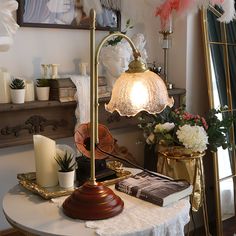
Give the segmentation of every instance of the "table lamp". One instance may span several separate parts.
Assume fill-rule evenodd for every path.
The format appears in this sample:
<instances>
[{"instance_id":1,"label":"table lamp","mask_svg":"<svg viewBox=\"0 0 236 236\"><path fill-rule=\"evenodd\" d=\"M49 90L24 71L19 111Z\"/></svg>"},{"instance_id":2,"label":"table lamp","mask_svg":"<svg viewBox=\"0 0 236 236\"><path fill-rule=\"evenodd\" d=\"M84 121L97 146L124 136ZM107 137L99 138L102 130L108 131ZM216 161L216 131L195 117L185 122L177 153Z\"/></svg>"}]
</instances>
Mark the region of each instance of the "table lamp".
<instances>
[{"instance_id":1,"label":"table lamp","mask_svg":"<svg viewBox=\"0 0 236 236\"><path fill-rule=\"evenodd\" d=\"M134 116L141 111L146 111L153 114L159 113L164 110L166 106L172 107L174 102L173 98L169 98L166 86L162 79L157 75L146 68L146 65L141 62L138 58L140 55L130 38L119 32L108 35L102 40L95 51L95 24L96 14L93 8L90 12L91 27L90 28L90 100L90 152L91 174L90 179L85 183L74 191L64 202L62 206L65 214L72 218L86 220L98 220L112 217L122 212L125 203L111 189L96 181L95 174L95 150L99 143L98 132L98 64L99 54L103 45L110 39L118 36L127 40L133 51L134 60L130 63L129 68L115 83L114 85L110 102L105 107L107 111L111 112L116 111L123 116Z\"/></svg>"}]
</instances>

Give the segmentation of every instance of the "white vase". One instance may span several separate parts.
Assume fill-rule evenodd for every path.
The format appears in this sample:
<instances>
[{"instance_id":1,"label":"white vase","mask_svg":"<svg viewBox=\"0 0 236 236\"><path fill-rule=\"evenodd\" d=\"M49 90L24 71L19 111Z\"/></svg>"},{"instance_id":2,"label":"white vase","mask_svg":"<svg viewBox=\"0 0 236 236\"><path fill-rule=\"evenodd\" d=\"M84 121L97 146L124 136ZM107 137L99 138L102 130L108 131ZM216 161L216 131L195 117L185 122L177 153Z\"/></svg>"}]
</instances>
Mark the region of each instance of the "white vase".
<instances>
[{"instance_id":1,"label":"white vase","mask_svg":"<svg viewBox=\"0 0 236 236\"><path fill-rule=\"evenodd\" d=\"M74 187L74 182L75 170L68 172L64 172L58 171L58 178L60 187L65 188L70 188Z\"/></svg>"},{"instance_id":2,"label":"white vase","mask_svg":"<svg viewBox=\"0 0 236 236\"><path fill-rule=\"evenodd\" d=\"M9 103L11 102L10 89L9 85L11 84L11 80L10 75L8 72L1 71L1 68L0 70L0 103Z\"/></svg>"},{"instance_id":3,"label":"white vase","mask_svg":"<svg viewBox=\"0 0 236 236\"><path fill-rule=\"evenodd\" d=\"M34 84L32 80L31 81L27 80L29 81L25 81L25 91L26 89L25 94L25 102L27 102L34 101L35 99L35 91Z\"/></svg>"},{"instance_id":4,"label":"white vase","mask_svg":"<svg viewBox=\"0 0 236 236\"><path fill-rule=\"evenodd\" d=\"M40 101L45 101L49 100L49 95L50 87L36 87L37 99Z\"/></svg>"},{"instance_id":5,"label":"white vase","mask_svg":"<svg viewBox=\"0 0 236 236\"><path fill-rule=\"evenodd\" d=\"M10 90L12 103L19 104L20 104L24 103L25 97L25 89L12 89Z\"/></svg>"}]
</instances>

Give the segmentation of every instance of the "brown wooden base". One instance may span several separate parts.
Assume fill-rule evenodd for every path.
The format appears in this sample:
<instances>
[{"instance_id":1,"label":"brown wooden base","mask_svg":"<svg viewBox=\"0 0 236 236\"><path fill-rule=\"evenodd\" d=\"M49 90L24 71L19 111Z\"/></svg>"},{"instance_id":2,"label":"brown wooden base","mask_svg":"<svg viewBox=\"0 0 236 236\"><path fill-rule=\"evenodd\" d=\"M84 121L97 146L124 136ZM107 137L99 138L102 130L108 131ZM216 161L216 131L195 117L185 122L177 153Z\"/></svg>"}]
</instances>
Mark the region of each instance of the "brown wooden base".
<instances>
[{"instance_id":1,"label":"brown wooden base","mask_svg":"<svg viewBox=\"0 0 236 236\"><path fill-rule=\"evenodd\" d=\"M66 215L72 218L84 220L96 220L109 218L117 215L122 212L124 206L124 202L110 189L102 184L101 183L93 184L87 182L77 189L64 201L63 206L63 210Z\"/></svg>"}]
</instances>

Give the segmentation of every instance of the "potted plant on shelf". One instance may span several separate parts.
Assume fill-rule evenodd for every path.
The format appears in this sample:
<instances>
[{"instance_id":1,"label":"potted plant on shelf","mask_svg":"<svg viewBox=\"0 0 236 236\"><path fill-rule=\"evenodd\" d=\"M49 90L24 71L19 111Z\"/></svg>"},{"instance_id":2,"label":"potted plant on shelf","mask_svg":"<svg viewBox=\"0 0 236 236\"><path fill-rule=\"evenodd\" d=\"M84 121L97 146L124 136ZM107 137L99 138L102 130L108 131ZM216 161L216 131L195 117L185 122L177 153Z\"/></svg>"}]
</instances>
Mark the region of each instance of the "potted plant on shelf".
<instances>
[{"instance_id":1,"label":"potted plant on shelf","mask_svg":"<svg viewBox=\"0 0 236 236\"><path fill-rule=\"evenodd\" d=\"M58 154L57 155L55 158L56 161L59 166L58 174L58 178L60 187L65 188L70 188L74 186L74 182L75 168L76 163L74 159L72 154L68 154L66 151L63 156L62 156Z\"/></svg>"},{"instance_id":2,"label":"potted plant on shelf","mask_svg":"<svg viewBox=\"0 0 236 236\"><path fill-rule=\"evenodd\" d=\"M16 78L14 79L13 79L10 85L9 85L11 89L10 90L11 97L12 103L20 104L24 103L25 99L25 85L23 80L21 79Z\"/></svg>"},{"instance_id":3,"label":"potted plant on shelf","mask_svg":"<svg viewBox=\"0 0 236 236\"><path fill-rule=\"evenodd\" d=\"M47 79L41 78L43 79L37 79L36 82L36 89L37 99L40 101L45 101L49 100L49 95L50 87L49 80Z\"/></svg>"}]
</instances>

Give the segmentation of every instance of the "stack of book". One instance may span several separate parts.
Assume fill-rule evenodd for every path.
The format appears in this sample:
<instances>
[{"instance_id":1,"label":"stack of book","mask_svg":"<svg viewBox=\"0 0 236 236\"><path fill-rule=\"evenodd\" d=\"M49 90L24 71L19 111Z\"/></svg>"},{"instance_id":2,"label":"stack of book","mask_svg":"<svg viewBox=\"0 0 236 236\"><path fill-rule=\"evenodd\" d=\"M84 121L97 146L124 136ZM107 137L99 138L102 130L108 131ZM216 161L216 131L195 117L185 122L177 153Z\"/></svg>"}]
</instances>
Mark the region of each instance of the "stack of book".
<instances>
[{"instance_id":1,"label":"stack of book","mask_svg":"<svg viewBox=\"0 0 236 236\"><path fill-rule=\"evenodd\" d=\"M57 100L61 102L65 102L74 101L75 99L76 88L74 84L70 78L62 78L58 79L49 79L50 86L50 90L49 99L52 100Z\"/></svg>"},{"instance_id":2,"label":"stack of book","mask_svg":"<svg viewBox=\"0 0 236 236\"><path fill-rule=\"evenodd\" d=\"M165 176L161 175L147 173L144 171L140 173L130 177L115 184L115 188L118 190L141 199L155 204L161 206L166 206L179 200L187 197L192 194L192 186L187 181L183 180L174 180Z\"/></svg>"}]
</instances>

